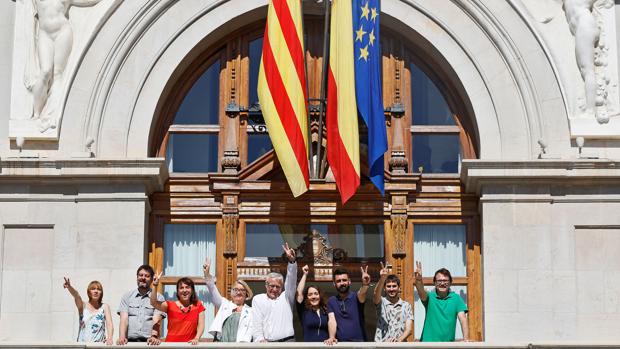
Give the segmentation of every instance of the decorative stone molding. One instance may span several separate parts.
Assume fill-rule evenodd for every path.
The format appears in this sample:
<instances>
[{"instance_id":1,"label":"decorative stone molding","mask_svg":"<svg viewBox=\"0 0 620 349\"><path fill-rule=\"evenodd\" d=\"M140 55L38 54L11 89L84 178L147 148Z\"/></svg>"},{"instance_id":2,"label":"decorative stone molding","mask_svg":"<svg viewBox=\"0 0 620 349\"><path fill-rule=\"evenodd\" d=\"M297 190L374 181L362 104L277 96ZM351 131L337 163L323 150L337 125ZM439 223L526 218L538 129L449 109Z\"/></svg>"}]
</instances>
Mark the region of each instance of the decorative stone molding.
<instances>
[{"instance_id":1,"label":"decorative stone molding","mask_svg":"<svg viewBox=\"0 0 620 349\"><path fill-rule=\"evenodd\" d=\"M10 183L10 181L22 181L34 178L38 181L69 181L74 182L87 181L91 183L101 182L106 183L120 182L125 183L139 182L144 183L149 194L155 191L161 191L168 175L165 159L161 158L139 159L45 159L1 158L0 163L0 178L3 183Z\"/></svg>"},{"instance_id":2,"label":"decorative stone molding","mask_svg":"<svg viewBox=\"0 0 620 349\"><path fill-rule=\"evenodd\" d=\"M65 103L66 116L77 133L62 133L68 138L67 144L85 145L89 139L95 139L91 149L99 156L146 156L149 148L149 132L159 111L161 98L187 58L233 31L264 15L265 2L256 0L237 0L181 3L173 0L146 0L138 2L125 1L115 14L115 28L103 26L97 35L116 38L111 41L96 40L90 45L72 85L77 93L69 93ZM420 47L431 57L438 57L438 68L445 72L463 96L476 96L468 107L476 118L476 126L480 135L480 153L483 158L527 158L536 152L532 148L538 138L549 139L549 143L567 144L561 135L552 140L545 133L544 124L563 126L568 122L549 56L531 42L537 42L536 33L524 24L523 17L506 2L474 0L458 0L447 2L445 7L430 6L426 2L389 0L382 3L382 10L391 18L383 24L394 30L415 33L415 38L423 38ZM515 19L503 22L498 14ZM75 126L82 120L84 125Z\"/></svg>"},{"instance_id":3,"label":"decorative stone molding","mask_svg":"<svg viewBox=\"0 0 620 349\"><path fill-rule=\"evenodd\" d=\"M461 179L467 191L481 193L482 185L507 185L514 184L535 186L536 185L602 185L603 187L620 183L620 162L608 160L590 159L564 160L546 160L542 159L529 161L493 161L464 159L462 163L461 172ZM548 193L542 193L541 199L548 200Z\"/></svg>"}]
</instances>

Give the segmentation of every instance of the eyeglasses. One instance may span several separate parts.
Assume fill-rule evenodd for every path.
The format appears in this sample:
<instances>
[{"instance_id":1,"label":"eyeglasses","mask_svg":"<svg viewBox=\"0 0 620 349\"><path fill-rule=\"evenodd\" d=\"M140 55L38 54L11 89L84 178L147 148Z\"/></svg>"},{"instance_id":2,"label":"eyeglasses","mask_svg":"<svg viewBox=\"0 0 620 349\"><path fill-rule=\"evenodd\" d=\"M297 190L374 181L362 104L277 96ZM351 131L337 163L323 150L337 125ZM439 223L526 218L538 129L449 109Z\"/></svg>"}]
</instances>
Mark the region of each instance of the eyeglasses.
<instances>
[{"instance_id":1,"label":"eyeglasses","mask_svg":"<svg viewBox=\"0 0 620 349\"><path fill-rule=\"evenodd\" d=\"M450 282L450 280L448 279L444 279L446 280L435 280L435 283L438 284L449 284Z\"/></svg>"},{"instance_id":2,"label":"eyeglasses","mask_svg":"<svg viewBox=\"0 0 620 349\"><path fill-rule=\"evenodd\" d=\"M279 289L283 287L277 284L266 284L267 287L271 289Z\"/></svg>"},{"instance_id":3,"label":"eyeglasses","mask_svg":"<svg viewBox=\"0 0 620 349\"><path fill-rule=\"evenodd\" d=\"M245 294L246 292L245 288L233 288L232 291L235 294Z\"/></svg>"}]
</instances>

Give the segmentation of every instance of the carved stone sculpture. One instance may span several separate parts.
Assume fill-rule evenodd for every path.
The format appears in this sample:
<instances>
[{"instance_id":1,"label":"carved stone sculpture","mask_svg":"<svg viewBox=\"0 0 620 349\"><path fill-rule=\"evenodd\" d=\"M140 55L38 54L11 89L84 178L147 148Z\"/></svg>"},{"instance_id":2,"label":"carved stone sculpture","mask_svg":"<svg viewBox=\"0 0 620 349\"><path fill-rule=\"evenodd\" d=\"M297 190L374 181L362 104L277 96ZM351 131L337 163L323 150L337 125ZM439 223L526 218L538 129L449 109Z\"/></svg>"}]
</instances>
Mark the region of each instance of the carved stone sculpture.
<instances>
[{"instance_id":1,"label":"carved stone sculpture","mask_svg":"<svg viewBox=\"0 0 620 349\"><path fill-rule=\"evenodd\" d=\"M606 70L608 49L605 43L605 34L603 28L603 19L601 13L602 9L611 8L614 4L614 0L563 0L563 7L571 32L575 38L575 50L576 60L585 86L585 104L582 109L585 116L590 117L595 116L597 121L602 124L610 121L607 108L607 87L609 80Z\"/></svg>"},{"instance_id":2,"label":"carved stone sculpture","mask_svg":"<svg viewBox=\"0 0 620 349\"><path fill-rule=\"evenodd\" d=\"M55 128L58 116L57 111L60 107L60 98L63 74L71 52L73 43L73 32L69 18L69 7L74 6L86 7L95 5L102 0L22 0L29 11L32 19L25 30L31 34L32 40L28 43L30 47L24 75L24 86L32 93L33 103L32 118L39 120L39 131L44 132L50 128Z\"/></svg>"}]
</instances>

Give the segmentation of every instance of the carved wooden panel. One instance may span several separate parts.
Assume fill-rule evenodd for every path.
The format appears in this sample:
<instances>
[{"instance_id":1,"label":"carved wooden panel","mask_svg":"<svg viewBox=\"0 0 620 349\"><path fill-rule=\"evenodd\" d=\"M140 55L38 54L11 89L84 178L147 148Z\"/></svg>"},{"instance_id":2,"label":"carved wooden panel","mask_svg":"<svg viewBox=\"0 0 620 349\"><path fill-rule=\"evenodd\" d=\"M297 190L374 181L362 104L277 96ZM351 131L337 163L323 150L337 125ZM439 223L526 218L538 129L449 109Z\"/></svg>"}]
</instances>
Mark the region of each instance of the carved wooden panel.
<instances>
[{"instance_id":1,"label":"carved wooden panel","mask_svg":"<svg viewBox=\"0 0 620 349\"><path fill-rule=\"evenodd\" d=\"M406 248L405 244L406 238L407 214L391 214L392 229L392 233L393 245L392 255L395 257L404 257L406 254Z\"/></svg>"},{"instance_id":2,"label":"carved wooden panel","mask_svg":"<svg viewBox=\"0 0 620 349\"><path fill-rule=\"evenodd\" d=\"M239 215L234 213L224 213L223 216L223 222L225 235L225 239L224 254L228 257L233 257L237 255L237 230Z\"/></svg>"}]
</instances>

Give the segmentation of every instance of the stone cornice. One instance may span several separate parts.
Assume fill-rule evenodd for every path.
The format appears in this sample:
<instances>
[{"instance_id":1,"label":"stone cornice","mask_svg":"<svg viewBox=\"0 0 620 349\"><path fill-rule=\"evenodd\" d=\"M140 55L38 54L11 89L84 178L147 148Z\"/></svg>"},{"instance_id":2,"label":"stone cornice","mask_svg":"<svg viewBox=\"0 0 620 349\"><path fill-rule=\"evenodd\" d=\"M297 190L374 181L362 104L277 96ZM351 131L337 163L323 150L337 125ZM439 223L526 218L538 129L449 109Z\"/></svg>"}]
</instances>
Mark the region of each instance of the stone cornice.
<instances>
[{"instance_id":1,"label":"stone cornice","mask_svg":"<svg viewBox=\"0 0 620 349\"><path fill-rule=\"evenodd\" d=\"M5 184L13 182L25 182L32 181L53 183L70 181L75 184L83 182L94 183L135 183L140 182L144 184L147 194L162 190L168 175L165 159L159 158L125 159L71 158L59 158L55 159L41 158L12 158L0 158L0 183Z\"/></svg>"},{"instance_id":2,"label":"stone cornice","mask_svg":"<svg viewBox=\"0 0 620 349\"><path fill-rule=\"evenodd\" d=\"M482 186L490 184L532 184L590 185L601 184L606 184L610 182L620 183L620 161L601 159L583 159L561 160L540 159L536 160L511 161L501 160L462 160L461 179L467 191L480 193Z\"/></svg>"}]
</instances>

